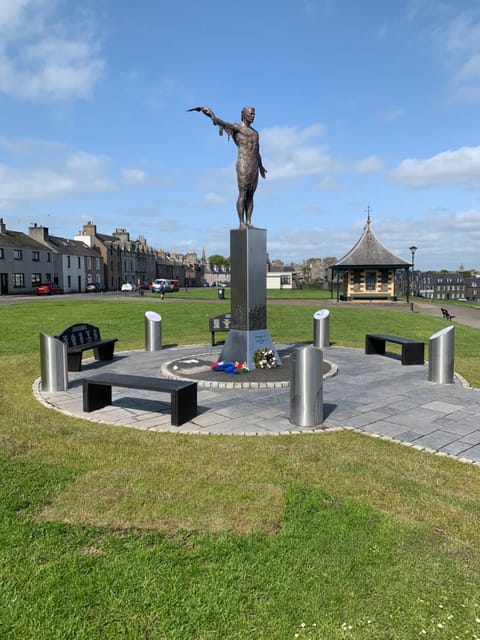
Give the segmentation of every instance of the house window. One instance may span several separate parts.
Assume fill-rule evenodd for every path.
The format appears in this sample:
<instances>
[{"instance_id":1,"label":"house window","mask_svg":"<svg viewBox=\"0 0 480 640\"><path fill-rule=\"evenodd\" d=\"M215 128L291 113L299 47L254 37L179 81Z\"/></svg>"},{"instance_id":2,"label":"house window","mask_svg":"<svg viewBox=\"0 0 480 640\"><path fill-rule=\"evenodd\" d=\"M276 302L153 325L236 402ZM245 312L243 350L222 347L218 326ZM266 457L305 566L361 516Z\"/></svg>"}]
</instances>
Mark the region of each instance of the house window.
<instances>
[{"instance_id":1,"label":"house window","mask_svg":"<svg viewBox=\"0 0 480 640\"><path fill-rule=\"evenodd\" d=\"M32 260L33 262L37 262L40 261L40 255L39 251L33 251L32 254Z\"/></svg>"},{"instance_id":2,"label":"house window","mask_svg":"<svg viewBox=\"0 0 480 640\"><path fill-rule=\"evenodd\" d=\"M51 254L49 251L47 254L47 262L51 262Z\"/></svg>"},{"instance_id":3,"label":"house window","mask_svg":"<svg viewBox=\"0 0 480 640\"><path fill-rule=\"evenodd\" d=\"M41 284L41 273L32 273L32 285L33 287L37 286Z\"/></svg>"},{"instance_id":4,"label":"house window","mask_svg":"<svg viewBox=\"0 0 480 640\"><path fill-rule=\"evenodd\" d=\"M2 248L0 248L0 259L4 259L4 249Z\"/></svg>"},{"instance_id":5,"label":"house window","mask_svg":"<svg viewBox=\"0 0 480 640\"><path fill-rule=\"evenodd\" d=\"M372 291L376 290L377 277L377 273L373 271L367 271L365 274L365 289L368 291Z\"/></svg>"},{"instance_id":6,"label":"house window","mask_svg":"<svg viewBox=\"0 0 480 640\"><path fill-rule=\"evenodd\" d=\"M13 287L16 288L24 288L25 286L25 278L23 273L14 273L13 276Z\"/></svg>"},{"instance_id":7,"label":"house window","mask_svg":"<svg viewBox=\"0 0 480 640\"><path fill-rule=\"evenodd\" d=\"M13 256L14 260L22 260L22 250L20 249L14 249L13 252Z\"/></svg>"},{"instance_id":8,"label":"house window","mask_svg":"<svg viewBox=\"0 0 480 640\"><path fill-rule=\"evenodd\" d=\"M285 275L281 275L280 280L280 284L283 285L290 285L291 281L290 279L290 275L286 274Z\"/></svg>"},{"instance_id":9,"label":"house window","mask_svg":"<svg viewBox=\"0 0 480 640\"><path fill-rule=\"evenodd\" d=\"M69 289L70 289L72 285L71 284L71 277L69 274L67 277L67 285Z\"/></svg>"},{"instance_id":10,"label":"house window","mask_svg":"<svg viewBox=\"0 0 480 640\"><path fill-rule=\"evenodd\" d=\"M77 266L80 270L81 266L81 259L78 255L77 260Z\"/></svg>"},{"instance_id":11,"label":"house window","mask_svg":"<svg viewBox=\"0 0 480 640\"><path fill-rule=\"evenodd\" d=\"M67 268L71 268L71 256L67 256Z\"/></svg>"},{"instance_id":12,"label":"house window","mask_svg":"<svg viewBox=\"0 0 480 640\"><path fill-rule=\"evenodd\" d=\"M101 258L96 258L96 267L97 271L100 271L101 269Z\"/></svg>"}]
</instances>

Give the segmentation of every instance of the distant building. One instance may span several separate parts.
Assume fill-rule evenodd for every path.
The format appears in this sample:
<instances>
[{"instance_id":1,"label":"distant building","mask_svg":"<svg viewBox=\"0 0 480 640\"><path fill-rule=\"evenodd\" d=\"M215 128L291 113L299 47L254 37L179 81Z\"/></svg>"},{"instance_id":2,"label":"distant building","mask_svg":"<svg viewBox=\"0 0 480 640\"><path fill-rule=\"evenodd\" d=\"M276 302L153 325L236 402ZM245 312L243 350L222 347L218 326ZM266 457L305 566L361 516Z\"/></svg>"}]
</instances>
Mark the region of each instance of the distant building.
<instances>
[{"instance_id":1,"label":"distant building","mask_svg":"<svg viewBox=\"0 0 480 640\"><path fill-rule=\"evenodd\" d=\"M83 226L83 230L74 239L83 242L98 251L103 263L103 272L101 281L110 290L119 290L123 282L150 282L157 277L156 262L156 252L146 244L145 238L141 235L137 241L131 241L127 230L118 228L111 235L99 233L95 224L90 221Z\"/></svg>"},{"instance_id":2,"label":"distant building","mask_svg":"<svg viewBox=\"0 0 480 640\"><path fill-rule=\"evenodd\" d=\"M17 294L30 294L35 292L35 287L42 283L51 282L63 286L60 275L56 270L52 258L52 251L29 236L21 232L7 229L4 220L0 217L0 295Z\"/></svg>"},{"instance_id":3,"label":"distant building","mask_svg":"<svg viewBox=\"0 0 480 640\"><path fill-rule=\"evenodd\" d=\"M372 230L370 215L368 214L367 222L360 238L351 250L342 258L332 266L332 298L336 290L337 300L373 299L383 299L396 300L395 281L395 274L398 269L410 269L410 263L394 255L379 242Z\"/></svg>"},{"instance_id":4,"label":"distant building","mask_svg":"<svg viewBox=\"0 0 480 640\"><path fill-rule=\"evenodd\" d=\"M48 228L35 223L29 229L29 236L51 250L54 271L58 276L59 283L66 293L77 292L84 292L87 284L91 282L98 282L103 284L103 263L99 252L81 241L64 238L50 235Z\"/></svg>"},{"instance_id":5,"label":"distant building","mask_svg":"<svg viewBox=\"0 0 480 640\"><path fill-rule=\"evenodd\" d=\"M444 300L467 300L477 302L480 295L479 287L480 279L475 276L466 276L461 272L427 272L425 273L419 273L417 277L418 291L418 295L425 298Z\"/></svg>"}]
</instances>

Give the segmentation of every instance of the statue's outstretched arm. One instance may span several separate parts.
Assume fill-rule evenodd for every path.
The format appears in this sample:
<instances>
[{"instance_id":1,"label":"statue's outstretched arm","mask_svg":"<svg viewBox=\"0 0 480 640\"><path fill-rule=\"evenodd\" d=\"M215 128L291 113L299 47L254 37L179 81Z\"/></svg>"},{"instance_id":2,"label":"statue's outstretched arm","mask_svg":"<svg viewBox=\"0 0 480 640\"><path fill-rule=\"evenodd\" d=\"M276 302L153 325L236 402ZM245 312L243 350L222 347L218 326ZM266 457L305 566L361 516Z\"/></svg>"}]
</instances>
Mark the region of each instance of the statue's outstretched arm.
<instances>
[{"instance_id":1,"label":"statue's outstretched arm","mask_svg":"<svg viewBox=\"0 0 480 640\"><path fill-rule=\"evenodd\" d=\"M196 111L204 113L206 116L210 117L214 125L219 127L219 134L223 136L223 131L226 131L228 136L232 135L238 129L238 125L224 121L216 116L213 111L209 107L203 106L191 108L186 111Z\"/></svg>"}]
</instances>

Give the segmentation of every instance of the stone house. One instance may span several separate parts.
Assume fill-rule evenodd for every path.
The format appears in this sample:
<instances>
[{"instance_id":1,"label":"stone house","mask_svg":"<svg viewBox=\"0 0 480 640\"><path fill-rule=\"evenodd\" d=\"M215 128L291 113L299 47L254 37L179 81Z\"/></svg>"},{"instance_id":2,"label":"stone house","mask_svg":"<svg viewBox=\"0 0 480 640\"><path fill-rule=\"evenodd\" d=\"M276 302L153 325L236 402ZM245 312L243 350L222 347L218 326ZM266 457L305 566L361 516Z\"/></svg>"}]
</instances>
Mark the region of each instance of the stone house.
<instances>
[{"instance_id":1,"label":"stone house","mask_svg":"<svg viewBox=\"0 0 480 640\"><path fill-rule=\"evenodd\" d=\"M56 269L52 257L52 251L34 239L21 232L7 229L4 220L0 217L0 295L17 294L31 294L35 292L35 287L46 282L56 283L62 286L61 275Z\"/></svg>"}]
</instances>

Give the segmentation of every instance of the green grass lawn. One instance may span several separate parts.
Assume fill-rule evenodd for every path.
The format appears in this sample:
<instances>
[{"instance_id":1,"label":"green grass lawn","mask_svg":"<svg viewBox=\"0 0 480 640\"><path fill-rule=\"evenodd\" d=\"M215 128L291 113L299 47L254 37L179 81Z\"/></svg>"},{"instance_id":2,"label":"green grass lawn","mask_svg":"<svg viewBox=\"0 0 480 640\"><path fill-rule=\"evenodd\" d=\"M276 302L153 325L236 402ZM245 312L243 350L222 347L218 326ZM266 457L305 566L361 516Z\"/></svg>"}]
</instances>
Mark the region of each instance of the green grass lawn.
<instances>
[{"instance_id":1,"label":"green grass lawn","mask_svg":"<svg viewBox=\"0 0 480 640\"><path fill-rule=\"evenodd\" d=\"M144 312L152 308L161 314L163 345L209 342L208 317L228 311L228 301L178 301L161 305L146 297L139 299L69 301L61 298L0 308L0 552L0 639L246 639L404 639L427 637L480 638L480 469L350 432L265 438L196 436L150 433L88 422L51 411L34 400L30 386L39 373L39 330L54 335L77 320L99 325L105 337L119 337L118 350L144 347ZM367 331L395 333L424 340L447 323L438 318L400 312L361 310L344 306L331 308L330 336L333 343L361 347ZM312 306L269 306L269 331L276 342L312 342L312 314L318 307L312 299ZM456 325L456 370L480 387L478 331Z\"/></svg>"}]
</instances>

